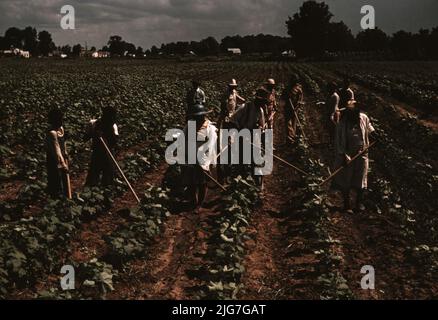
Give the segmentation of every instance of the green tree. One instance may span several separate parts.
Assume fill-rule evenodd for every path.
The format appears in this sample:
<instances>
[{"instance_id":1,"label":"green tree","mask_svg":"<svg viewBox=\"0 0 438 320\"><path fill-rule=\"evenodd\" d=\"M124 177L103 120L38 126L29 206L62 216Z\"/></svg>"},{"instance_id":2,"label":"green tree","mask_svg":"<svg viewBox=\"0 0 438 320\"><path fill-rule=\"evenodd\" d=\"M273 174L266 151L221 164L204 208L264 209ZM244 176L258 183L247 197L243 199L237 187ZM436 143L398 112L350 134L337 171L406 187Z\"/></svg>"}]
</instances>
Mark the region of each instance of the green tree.
<instances>
[{"instance_id":1,"label":"green tree","mask_svg":"<svg viewBox=\"0 0 438 320\"><path fill-rule=\"evenodd\" d=\"M22 49L24 45L23 34L22 30L19 29L15 27L10 27L12 28L7 29L4 37L6 45L9 48L14 47L12 48L17 48Z\"/></svg>"},{"instance_id":2,"label":"green tree","mask_svg":"<svg viewBox=\"0 0 438 320\"><path fill-rule=\"evenodd\" d=\"M36 29L29 26L24 29L22 33L23 37L23 41L24 45L23 48L28 51L33 55L37 55L38 48L37 31Z\"/></svg>"},{"instance_id":3,"label":"green tree","mask_svg":"<svg viewBox=\"0 0 438 320\"><path fill-rule=\"evenodd\" d=\"M359 32L356 38L356 42L359 50L366 51L381 51L389 49L389 39L387 35L381 29L377 28L375 29L369 29Z\"/></svg>"},{"instance_id":4,"label":"green tree","mask_svg":"<svg viewBox=\"0 0 438 320\"><path fill-rule=\"evenodd\" d=\"M64 54L70 55L72 53L72 49L70 45L66 45L62 46L60 51Z\"/></svg>"},{"instance_id":5,"label":"green tree","mask_svg":"<svg viewBox=\"0 0 438 320\"><path fill-rule=\"evenodd\" d=\"M412 33L404 31L399 31L392 35L390 42L391 50L399 57L404 59L408 58L412 58L416 57L420 48L420 43L417 43L417 39Z\"/></svg>"},{"instance_id":6,"label":"green tree","mask_svg":"<svg viewBox=\"0 0 438 320\"><path fill-rule=\"evenodd\" d=\"M326 49L333 52L346 51L352 49L354 42L354 37L351 31L345 23L341 21L342 22L330 23L328 30L326 46Z\"/></svg>"},{"instance_id":7,"label":"green tree","mask_svg":"<svg viewBox=\"0 0 438 320\"><path fill-rule=\"evenodd\" d=\"M213 37L208 37L208 38L201 40L199 44L199 54L204 55L214 55L218 54L220 50L220 46L217 40Z\"/></svg>"},{"instance_id":8,"label":"green tree","mask_svg":"<svg viewBox=\"0 0 438 320\"><path fill-rule=\"evenodd\" d=\"M137 48L135 55L136 53L136 57L143 57L144 53L144 51L142 47L140 46L138 47Z\"/></svg>"},{"instance_id":9,"label":"green tree","mask_svg":"<svg viewBox=\"0 0 438 320\"><path fill-rule=\"evenodd\" d=\"M73 56L79 57L81 52L82 48L81 44L77 44L73 46L72 51Z\"/></svg>"},{"instance_id":10,"label":"green tree","mask_svg":"<svg viewBox=\"0 0 438 320\"><path fill-rule=\"evenodd\" d=\"M329 9L328 5L323 2L319 3L315 1L306 1L300 8L298 13L294 14L292 19L290 16L286 22L288 33L291 37L293 47L299 56L316 56L323 53L328 39L328 32L330 28L330 21L333 16Z\"/></svg>"},{"instance_id":11,"label":"green tree","mask_svg":"<svg viewBox=\"0 0 438 320\"><path fill-rule=\"evenodd\" d=\"M111 36L107 44L108 44L109 50L109 51L113 57L113 55L123 56L124 52L124 44L122 40L122 37L117 35L112 35L114 36Z\"/></svg>"},{"instance_id":12,"label":"green tree","mask_svg":"<svg viewBox=\"0 0 438 320\"><path fill-rule=\"evenodd\" d=\"M151 55L153 56L157 56L159 54L159 50L154 44L151 49Z\"/></svg>"},{"instance_id":13,"label":"green tree","mask_svg":"<svg viewBox=\"0 0 438 320\"><path fill-rule=\"evenodd\" d=\"M42 31L38 33L38 41L39 39L38 45L38 49L39 53L45 56L48 56L50 52L51 54L56 48L56 47L52 39L52 37L50 33L46 31Z\"/></svg>"}]
</instances>

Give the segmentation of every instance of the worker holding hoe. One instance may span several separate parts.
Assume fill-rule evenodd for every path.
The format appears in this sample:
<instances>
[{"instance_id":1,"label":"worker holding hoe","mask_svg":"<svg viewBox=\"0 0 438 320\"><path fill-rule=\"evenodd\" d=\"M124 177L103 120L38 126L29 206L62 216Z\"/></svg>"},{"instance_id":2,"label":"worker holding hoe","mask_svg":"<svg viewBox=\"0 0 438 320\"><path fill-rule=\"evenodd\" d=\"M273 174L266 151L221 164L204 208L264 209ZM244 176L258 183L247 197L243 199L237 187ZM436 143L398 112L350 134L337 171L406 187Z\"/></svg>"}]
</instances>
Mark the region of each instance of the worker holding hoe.
<instances>
[{"instance_id":1,"label":"worker holding hoe","mask_svg":"<svg viewBox=\"0 0 438 320\"><path fill-rule=\"evenodd\" d=\"M303 100L303 91L302 87L299 83L298 77L292 76L290 80L288 85L282 94L280 102L284 109L285 130L286 134L286 144L294 144L296 139L297 133L298 114L300 111L300 106Z\"/></svg>"},{"instance_id":2,"label":"worker holding hoe","mask_svg":"<svg viewBox=\"0 0 438 320\"><path fill-rule=\"evenodd\" d=\"M221 100L221 113L219 123L219 127L226 127L230 119L235 112L238 108L240 106L245 103L245 99L240 96L237 90L238 86L237 81L233 78L227 86L226 92L224 94Z\"/></svg>"},{"instance_id":3,"label":"worker holding hoe","mask_svg":"<svg viewBox=\"0 0 438 320\"><path fill-rule=\"evenodd\" d=\"M269 98L269 102L265 109L265 113L266 125L268 129L273 129L274 123L274 118L275 114L277 111L277 102L276 87L276 83L274 79L270 78L270 80L269 78L265 84L265 86L266 90L270 92Z\"/></svg>"},{"instance_id":4,"label":"worker holding hoe","mask_svg":"<svg viewBox=\"0 0 438 320\"><path fill-rule=\"evenodd\" d=\"M221 100L221 112L219 120L219 128L224 129L231 129L230 120L238 108L242 107L242 104L246 103L245 99L240 96L237 90L238 85L236 80L232 79L230 83L228 84L227 89L223 96ZM230 175L230 165L218 165L217 170L218 178L220 183L224 183ZM229 152L225 153L228 150L223 150L225 155ZM220 147L220 143L218 143L218 147ZM222 150L218 150L219 154ZM229 148L226 145L225 148ZM231 141L228 142L231 143Z\"/></svg>"},{"instance_id":5,"label":"worker holding hoe","mask_svg":"<svg viewBox=\"0 0 438 320\"><path fill-rule=\"evenodd\" d=\"M113 155L114 151L119 136L117 124L116 125L117 112L114 107L109 106L102 109L102 117L96 120L91 120L85 134L85 141L92 139L92 153L86 183L87 186L95 186L100 183L105 186L113 184L115 177L115 170L114 163L104 144L101 140L101 137Z\"/></svg>"},{"instance_id":6,"label":"worker holding hoe","mask_svg":"<svg viewBox=\"0 0 438 320\"><path fill-rule=\"evenodd\" d=\"M71 198L71 192L68 173L69 170L67 157L67 153L65 141L65 134L63 126L63 113L57 107L49 112L48 117L49 128L47 132L46 141L46 156L47 180L48 178L47 189L48 193L52 198L56 198L63 196Z\"/></svg>"},{"instance_id":7,"label":"worker holding hoe","mask_svg":"<svg viewBox=\"0 0 438 320\"><path fill-rule=\"evenodd\" d=\"M230 120L230 121L237 130L241 130L246 129L250 130L253 140L253 130L257 129L261 129L262 133L266 128L265 111L270 102L271 92L263 88L257 89L254 101L247 104L236 112ZM260 167L254 164L254 160L252 157L252 169L253 175L257 185L263 190L263 175L256 175L254 171ZM242 161L243 156L240 156L240 160ZM264 140L261 136L262 143ZM255 142L251 140L251 144Z\"/></svg>"},{"instance_id":8,"label":"worker holding hoe","mask_svg":"<svg viewBox=\"0 0 438 320\"><path fill-rule=\"evenodd\" d=\"M362 203L363 193L367 186L367 178L369 165L368 152L370 146L369 135L375 131L367 115L362 112L356 105L355 99L350 99L346 104L346 109L340 112L340 119L336 126L335 137L335 159L334 168L345 167L333 180L332 187L342 192L344 200L344 210L349 213L353 213L350 198L351 189L356 190L357 194L355 210L362 211L365 209ZM359 157L354 157L362 153ZM357 159L351 161L353 157Z\"/></svg>"},{"instance_id":9,"label":"worker holding hoe","mask_svg":"<svg viewBox=\"0 0 438 320\"><path fill-rule=\"evenodd\" d=\"M192 80L192 86L189 90L186 95L186 106L187 120L188 118L188 112L190 111L191 107L195 105L196 104L200 104L204 105L206 102L206 97L204 92L201 88L201 82L198 80Z\"/></svg>"},{"instance_id":10,"label":"worker holding hoe","mask_svg":"<svg viewBox=\"0 0 438 320\"><path fill-rule=\"evenodd\" d=\"M190 108L188 116L189 120L187 125L184 130L186 142L186 160L187 165L183 166L182 172L184 185L187 186L188 199L190 204L197 210L201 208L207 195L208 188L207 183L208 179L212 179L210 173L210 166L216 164L216 157L217 129L206 115L210 113L203 104L195 104ZM196 145L195 152L192 156L196 163L190 163L187 160L189 157L189 139L197 139L191 142ZM192 129L195 135L190 135Z\"/></svg>"},{"instance_id":11,"label":"worker holding hoe","mask_svg":"<svg viewBox=\"0 0 438 320\"><path fill-rule=\"evenodd\" d=\"M330 145L332 145L334 138L335 126L339 120L339 111L340 97L338 91L338 85L334 82L330 82L327 86L328 92L328 96L327 100L323 114L323 124L327 131L329 136Z\"/></svg>"}]
</instances>

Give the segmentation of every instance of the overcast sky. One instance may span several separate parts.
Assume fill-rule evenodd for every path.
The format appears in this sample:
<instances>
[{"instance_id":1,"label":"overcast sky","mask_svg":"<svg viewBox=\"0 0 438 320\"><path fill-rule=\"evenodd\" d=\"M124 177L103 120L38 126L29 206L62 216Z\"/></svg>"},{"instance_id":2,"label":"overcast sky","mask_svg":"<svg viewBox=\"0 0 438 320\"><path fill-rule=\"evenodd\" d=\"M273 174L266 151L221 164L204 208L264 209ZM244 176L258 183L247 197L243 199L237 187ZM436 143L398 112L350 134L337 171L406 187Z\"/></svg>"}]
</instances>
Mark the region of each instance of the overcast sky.
<instances>
[{"instance_id":1,"label":"overcast sky","mask_svg":"<svg viewBox=\"0 0 438 320\"><path fill-rule=\"evenodd\" d=\"M52 33L56 45L81 43L100 47L106 43L110 35L118 34L125 40L145 48L173 41L198 40L212 35L220 41L225 35L266 33L278 35L286 35L285 20L297 11L303 0L91 0L0 0L0 35L10 26L23 27L30 25L36 27L38 31L45 29ZM359 30L361 17L360 8L366 4L374 5L376 12L376 25L389 34L399 30L418 31L421 27L430 28L438 25L438 0L326 0L334 16L333 21L343 20L356 34ZM76 11L76 30L62 30L60 26L60 8L67 4L73 5Z\"/></svg>"}]
</instances>

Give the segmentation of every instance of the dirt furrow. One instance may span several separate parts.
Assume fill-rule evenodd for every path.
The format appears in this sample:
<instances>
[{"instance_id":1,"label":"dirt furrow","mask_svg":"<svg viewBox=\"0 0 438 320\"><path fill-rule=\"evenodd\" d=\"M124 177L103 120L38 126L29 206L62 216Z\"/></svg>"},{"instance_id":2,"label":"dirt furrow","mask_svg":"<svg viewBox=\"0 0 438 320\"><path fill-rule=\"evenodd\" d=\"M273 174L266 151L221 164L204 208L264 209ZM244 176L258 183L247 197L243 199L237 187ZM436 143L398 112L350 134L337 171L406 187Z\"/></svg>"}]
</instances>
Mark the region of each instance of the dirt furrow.
<instances>
[{"instance_id":1,"label":"dirt furrow","mask_svg":"<svg viewBox=\"0 0 438 320\"><path fill-rule=\"evenodd\" d=\"M384 217L369 209L360 214L356 213L352 215L342 212L342 201L340 195L329 191L329 201L333 205L329 217L329 231L332 238L340 242L335 246L339 251L339 255L344 257L339 269L348 282L350 288L358 299L388 299L417 298L426 297L431 294L427 288L417 291L409 279L419 279L423 278L407 260L405 251L409 244L401 234L401 228L395 224L391 223ZM321 132L322 126L321 113L311 105L306 108L309 130L311 132L317 133L310 137L319 143L318 146L313 148L315 155L320 157L326 164L330 164L332 157L332 152L326 139L328 135ZM376 271L376 291L361 290L360 282L363 276L360 272L364 265L372 265ZM376 167L368 179L375 179L383 174Z\"/></svg>"}]
</instances>

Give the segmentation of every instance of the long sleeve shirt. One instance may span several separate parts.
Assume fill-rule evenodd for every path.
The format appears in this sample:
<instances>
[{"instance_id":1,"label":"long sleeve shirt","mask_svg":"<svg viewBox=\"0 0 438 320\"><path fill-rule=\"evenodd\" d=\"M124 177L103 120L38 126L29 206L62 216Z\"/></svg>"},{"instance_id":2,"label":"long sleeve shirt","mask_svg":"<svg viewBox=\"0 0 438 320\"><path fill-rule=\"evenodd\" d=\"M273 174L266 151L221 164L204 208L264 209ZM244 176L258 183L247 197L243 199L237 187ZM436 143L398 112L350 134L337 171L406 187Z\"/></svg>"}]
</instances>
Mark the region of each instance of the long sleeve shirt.
<instances>
[{"instance_id":1,"label":"long sleeve shirt","mask_svg":"<svg viewBox=\"0 0 438 320\"><path fill-rule=\"evenodd\" d=\"M89 123L86 130L85 136L85 140L93 139L93 149L101 148L101 143L99 139L101 136L105 141L110 149L115 147L119 134L118 128L117 124L113 124L113 126L109 128L104 128L101 119L97 120L93 119Z\"/></svg>"},{"instance_id":2,"label":"long sleeve shirt","mask_svg":"<svg viewBox=\"0 0 438 320\"><path fill-rule=\"evenodd\" d=\"M231 118L230 122L234 123L239 130L243 129L247 129L251 130L256 129L263 129L265 126L265 117L264 113L263 108L257 106L252 102L247 104L243 107L237 110Z\"/></svg>"},{"instance_id":3,"label":"long sleeve shirt","mask_svg":"<svg viewBox=\"0 0 438 320\"><path fill-rule=\"evenodd\" d=\"M197 163L204 171L209 171L211 165L216 165L217 151L217 130L216 126L212 124L209 120L206 120L200 129L196 133L196 139L197 137L196 146L196 155ZM187 125L184 130L186 138L189 138L188 127ZM186 147L189 145L186 143ZM186 150L190 152L187 148Z\"/></svg>"},{"instance_id":4,"label":"long sleeve shirt","mask_svg":"<svg viewBox=\"0 0 438 320\"><path fill-rule=\"evenodd\" d=\"M222 115L224 116L231 117L237 109L237 105L245 102L245 98L244 100L238 93L237 90L233 89L232 91L227 90L223 96L222 99Z\"/></svg>"},{"instance_id":5,"label":"long sleeve shirt","mask_svg":"<svg viewBox=\"0 0 438 320\"><path fill-rule=\"evenodd\" d=\"M351 129L351 126L348 125L346 117L343 117L337 125L336 127L335 142L335 150L337 154L341 155L348 154L350 147L354 146L348 146L349 138L347 130ZM375 131L374 127L372 125L368 116L364 113L360 113L360 118L359 122L360 132L363 147L366 148L369 146L369 134Z\"/></svg>"}]
</instances>

